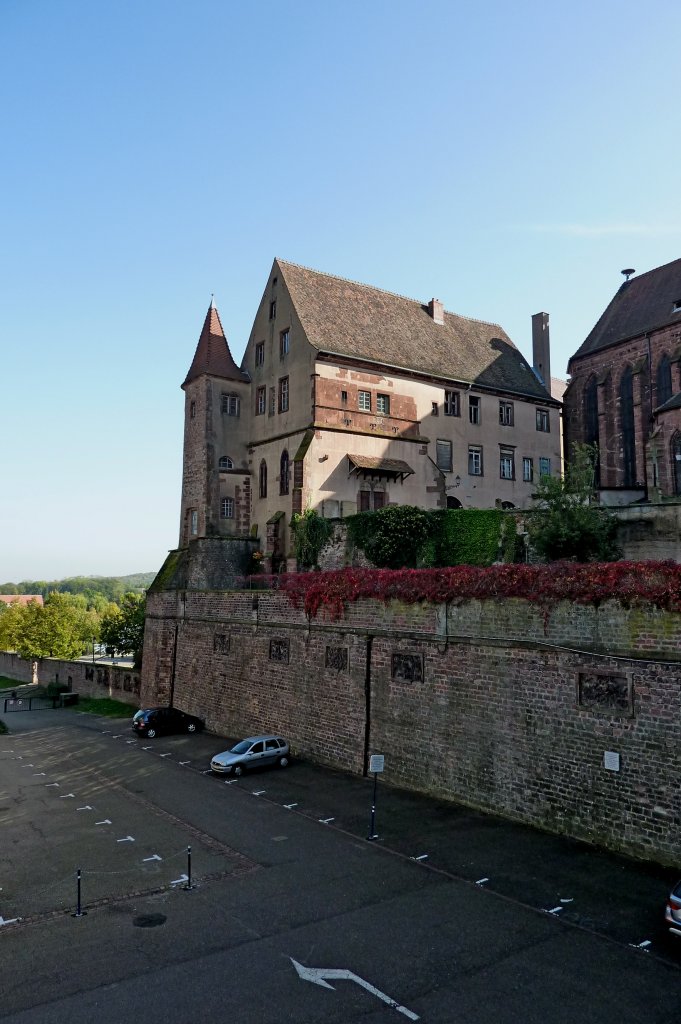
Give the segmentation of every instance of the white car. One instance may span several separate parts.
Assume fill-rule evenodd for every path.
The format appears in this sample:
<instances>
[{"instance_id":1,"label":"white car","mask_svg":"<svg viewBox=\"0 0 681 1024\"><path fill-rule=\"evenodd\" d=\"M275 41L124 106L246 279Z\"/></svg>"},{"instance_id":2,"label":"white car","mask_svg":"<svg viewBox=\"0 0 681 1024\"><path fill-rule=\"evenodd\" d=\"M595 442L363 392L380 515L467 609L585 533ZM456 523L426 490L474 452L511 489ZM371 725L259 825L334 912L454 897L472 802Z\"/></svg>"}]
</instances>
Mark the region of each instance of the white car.
<instances>
[{"instance_id":1,"label":"white car","mask_svg":"<svg viewBox=\"0 0 681 1024\"><path fill-rule=\"evenodd\" d=\"M237 777L242 775L246 769L277 764L284 769L289 763L290 750L288 742L280 736L272 735L264 735L244 739L239 742L230 750L215 755L211 761L211 769L215 772L221 774L232 774Z\"/></svg>"}]
</instances>

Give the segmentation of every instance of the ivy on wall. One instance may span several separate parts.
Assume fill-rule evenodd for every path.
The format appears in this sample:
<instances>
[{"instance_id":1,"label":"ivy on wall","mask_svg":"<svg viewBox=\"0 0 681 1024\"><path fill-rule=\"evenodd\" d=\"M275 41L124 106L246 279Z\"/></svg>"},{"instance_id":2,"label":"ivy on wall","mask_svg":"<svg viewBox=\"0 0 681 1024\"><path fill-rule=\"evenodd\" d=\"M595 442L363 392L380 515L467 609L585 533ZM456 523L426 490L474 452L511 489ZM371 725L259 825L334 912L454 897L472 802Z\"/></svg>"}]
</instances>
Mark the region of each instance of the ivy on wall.
<instances>
[{"instance_id":1,"label":"ivy on wall","mask_svg":"<svg viewBox=\"0 0 681 1024\"><path fill-rule=\"evenodd\" d=\"M516 534L514 517L496 509L483 510L469 509L425 510L411 506L389 506L378 511L360 513L347 520L349 537L352 543L361 550L373 564L381 568L443 567L461 564L488 566L502 558L507 562L515 559Z\"/></svg>"},{"instance_id":2,"label":"ivy on wall","mask_svg":"<svg viewBox=\"0 0 681 1024\"><path fill-rule=\"evenodd\" d=\"M465 565L441 569L385 570L350 569L312 574L291 574L280 578L279 587L294 605L303 607L308 616L315 616L323 608L332 617L341 618L347 605L360 598L372 598L386 602L393 599L408 603L428 602L439 603L494 599L521 598L548 608L563 600L595 605L611 599L617 600L626 607L651 605L681 613L681 565L671 562L625 562L579 564L565 561L540 565L499 565L483 568Z\"/></svg>"}]
</instances>

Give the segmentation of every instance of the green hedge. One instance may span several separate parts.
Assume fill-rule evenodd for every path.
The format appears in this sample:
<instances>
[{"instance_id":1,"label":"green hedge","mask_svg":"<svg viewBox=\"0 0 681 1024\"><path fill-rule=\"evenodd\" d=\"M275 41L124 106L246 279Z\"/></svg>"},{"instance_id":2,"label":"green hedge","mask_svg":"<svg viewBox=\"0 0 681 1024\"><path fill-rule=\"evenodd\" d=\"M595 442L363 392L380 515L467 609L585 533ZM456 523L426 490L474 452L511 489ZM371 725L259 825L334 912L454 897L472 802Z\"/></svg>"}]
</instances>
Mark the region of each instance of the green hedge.
<instances>
[{"instance_id":1,"label":"green hedge","mask_svg":"<svg viewBox=\"0 0 681 1024\"><path fill-rule=\"evenodd\" d=\"M501 559L506 562L514 562L520 555L514 517L497 509L480 510L472 509L423 510L412 506L389 506L375 512L363 512L347 519L350 542L363 551L374 565L381 568L435 568L460 565L488 566Z\"/></svg>"}]
</instances>

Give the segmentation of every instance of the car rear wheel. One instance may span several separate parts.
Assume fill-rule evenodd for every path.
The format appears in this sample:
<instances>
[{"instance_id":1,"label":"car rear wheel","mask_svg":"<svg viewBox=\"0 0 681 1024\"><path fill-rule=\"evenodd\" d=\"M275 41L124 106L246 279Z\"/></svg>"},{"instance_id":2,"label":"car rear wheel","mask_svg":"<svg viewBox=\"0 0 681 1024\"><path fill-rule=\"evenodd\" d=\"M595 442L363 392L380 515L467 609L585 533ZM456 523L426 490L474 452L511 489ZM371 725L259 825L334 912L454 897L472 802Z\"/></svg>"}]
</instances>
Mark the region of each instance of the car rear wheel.
<instances>
[{"instance_id":1,"label":"car rear wheel","mask_svg":"<svg viewBox=\"0 0 681 1024\"><path fill-rule=\"evenodd\" d=\"M195 723L191 722L187 725L187 731L188 733L192 733L196 732L197 727Z\"/></svg>"},{"instance_id":2,"label":"car rear wheel","mask_svg":"<svg viewBox=\"0 0 681 1024\"><path fill-rule=\"evenodd\" d=\"M147 730L147 737L152 739L156 737L156 729L152 727Z\"/></svg>"},{"instance_id":3,"label":"car rear wheel","mask_svg":"<svg viewBox=\"0 0 681 1024\"><path fill-rule=\"evenodd\" d=\"M244 772L244 767L241 765L237 764L234 768L234 774L237 778L238 777L242 776Z\"/></svg>"},{"instance_id":4,"label":"car rear wheel","mask_svg":"<svg viewBox=\"0 0 681 1024\"><path fill-rule=\"evenodd\" d=\"M289 763L289 758L286 756L281 756L278 761L279 767L283 768L287 767Z\"/></svg>"}]
</instances>

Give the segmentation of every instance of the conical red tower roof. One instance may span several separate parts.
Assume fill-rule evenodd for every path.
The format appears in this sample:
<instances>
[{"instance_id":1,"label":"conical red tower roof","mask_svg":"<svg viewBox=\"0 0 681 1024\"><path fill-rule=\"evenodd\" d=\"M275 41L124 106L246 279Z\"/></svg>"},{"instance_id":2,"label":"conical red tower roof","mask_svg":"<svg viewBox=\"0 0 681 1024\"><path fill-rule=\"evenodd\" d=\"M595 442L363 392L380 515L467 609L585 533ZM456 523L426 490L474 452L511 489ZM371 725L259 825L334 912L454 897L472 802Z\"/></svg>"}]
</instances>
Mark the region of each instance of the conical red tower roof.
<instances>
[{"instance_id":1,"label":"conical red tower roof","mask_svg":"<svg viewBox=\"0 0 681 1024\"><path fill-rule=\"evenodd\" d=\"M182 386L183 387L200 375L205 374L229 380L249 382L249 376L239 368L233 359L228 344L216 307L211 303L207 313L191 366Z\"/></svg>"}]
</instances>

